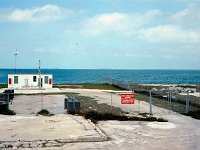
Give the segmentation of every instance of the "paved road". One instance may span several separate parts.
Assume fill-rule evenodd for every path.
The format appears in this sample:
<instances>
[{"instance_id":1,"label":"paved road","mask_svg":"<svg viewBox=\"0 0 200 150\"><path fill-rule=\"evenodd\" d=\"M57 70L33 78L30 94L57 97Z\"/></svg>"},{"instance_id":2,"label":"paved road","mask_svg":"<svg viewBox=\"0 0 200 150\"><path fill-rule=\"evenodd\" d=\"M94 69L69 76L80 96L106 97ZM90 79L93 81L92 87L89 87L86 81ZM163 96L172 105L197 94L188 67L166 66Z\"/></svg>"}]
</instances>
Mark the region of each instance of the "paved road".
<instances>
[{"instance_id":1,"label":"paved road","mask_svg":"<svg viewBox=\"0 0 200 150\"><path fill-rule=\"evenodd\" d=\"M134 149L145 150L169 150L173 149L182 150L195 150L200 149L200 121L193 119L189 117L178 114L174 112L169 113L167 110L153 106L153 112L155 116L164 118L169 120L169 122L162 123L156 122L127 121L119 122L121 121L100 121L97 125L107 136L109 140L101 142L83 142L67 143L59 147L54 147L42 148L45 149L73 149L77 150L94 149L125 149L130 150ZM65 91L80 93L81 95L88 96L95 98L100 103L106 103L110 104L110 95L109 91L94 90L74 89L63 89L59 92L67 92ZM113 101L113 106L119 107L126 111L131 113L140 112L149 112L149 103L136 101L135 105L124 105L120 104L120 95L114 94L112 95ZM63 101L58 100L65 98L60 95L60 98L54 95L52 96L43 97L44 101L44 107L49 107L53 105L54 109L51 110L58 113L65 113L58 107L63 105ZM20 103L29 107L23 107L28 109L22 113L29 113L33 111L38 111L30 105L24 103ZM35 101L38 101L38 108L41 108L41 96L38 96L29 98ZM25 97L19 95L19 101L24 101ZM16 109L19 113L21 111ZM25 98L29 99L28 96Z\"/></svg>"},{"instance_id":2,"label":"paved road","mask_svg":"<svg viewBox=\"0 0 200 150\"><path fill-rule=\"evenodd\" d=\"M153 112L154 116L161 117L169 120L170 121L165 123L153 122L135 122L127 121L123 122L115 121L99 121L98 125L105 133L110 139L110 141L103 142L97 143L78 143L74 145L73 144L67 145L74 149L126 149L157 150L155 149L162 150L168 150L172 149L183 150L195 150L200 149L200 120L196 120L190 117L185 116L174 112L169 113L169 111L165 109L153 106ZM133 112L137 111L142 112L149 112L149 104L145 102L140 101L136 100L135 105L122 105L120 102L120 95L114 94L116 95L112 95L113 101L113 106L119 107L123 109L124 111ZM75 90L82 95L89 96L95 98L100 103L105 103L110 104L110 92L106 91L93 90L92 92L88 90Z\"/></svg>"}]
</instances>

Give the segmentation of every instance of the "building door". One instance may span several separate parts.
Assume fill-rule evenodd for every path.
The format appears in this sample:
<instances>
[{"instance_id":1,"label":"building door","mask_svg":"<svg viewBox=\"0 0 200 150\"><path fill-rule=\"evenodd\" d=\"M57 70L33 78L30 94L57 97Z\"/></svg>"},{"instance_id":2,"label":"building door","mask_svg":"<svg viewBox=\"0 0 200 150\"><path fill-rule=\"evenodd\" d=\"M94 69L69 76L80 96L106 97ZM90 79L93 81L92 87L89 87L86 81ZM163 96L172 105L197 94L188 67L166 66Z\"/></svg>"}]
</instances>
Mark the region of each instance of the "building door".
<instances>
[{"instance_id":1,"label":"building door","mask_svg":"<svg viewBox=\"0 0 200 150\"><path fill-rule=\"evenodd\" d=\"M38 86L39 87L43 87L43 78L41 78L41 82L39 82L40 81L38 77Z\"/></svg>"},{"instance_id":2,"label":"building door","mask_svg":"<svg viewBox=\"0 0 200 150\"><path fill-rule=\"evenodd\" d=\"M23 80L25 80L25 87L28 87L28 78L27 77Z\"/></svg>"}]
</instances>

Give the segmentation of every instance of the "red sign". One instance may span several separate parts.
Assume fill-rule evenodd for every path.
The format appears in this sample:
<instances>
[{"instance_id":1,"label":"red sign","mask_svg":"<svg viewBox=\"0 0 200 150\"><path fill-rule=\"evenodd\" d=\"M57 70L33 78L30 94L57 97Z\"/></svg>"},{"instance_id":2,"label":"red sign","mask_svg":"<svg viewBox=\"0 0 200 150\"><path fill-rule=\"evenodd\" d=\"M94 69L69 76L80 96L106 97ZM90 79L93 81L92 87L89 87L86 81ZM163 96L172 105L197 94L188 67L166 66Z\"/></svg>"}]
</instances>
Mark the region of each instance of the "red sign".
<instances>
[{"instance_id":1,"label":"red sign","mask_svg":"<svg viewBox=\"0 0 200 150\"><path fill-rule=\"evenodd\" d=\"M121 104L134 104L134 94L122 94L121 97Z\"/></svg>"}]
</instances>

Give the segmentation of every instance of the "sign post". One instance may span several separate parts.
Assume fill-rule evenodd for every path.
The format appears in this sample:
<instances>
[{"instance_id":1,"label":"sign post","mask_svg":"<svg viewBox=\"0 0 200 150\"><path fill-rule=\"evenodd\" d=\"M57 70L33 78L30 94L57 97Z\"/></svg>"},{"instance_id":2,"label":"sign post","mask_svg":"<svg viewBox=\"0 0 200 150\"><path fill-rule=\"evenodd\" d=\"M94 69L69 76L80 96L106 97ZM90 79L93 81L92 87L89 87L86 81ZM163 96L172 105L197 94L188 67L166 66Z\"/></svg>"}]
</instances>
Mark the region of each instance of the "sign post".
<instances>
[{"instance_id":1,"label":"sign post","mask_svg":"<svg viewBox=\"0 0 200 150\"><path fill-rule=\"evenodd\" d=\"M134 99L135 95L133 94L122 94L121 97L121 104L134 104Z\"/></svg>"}]
</instances>

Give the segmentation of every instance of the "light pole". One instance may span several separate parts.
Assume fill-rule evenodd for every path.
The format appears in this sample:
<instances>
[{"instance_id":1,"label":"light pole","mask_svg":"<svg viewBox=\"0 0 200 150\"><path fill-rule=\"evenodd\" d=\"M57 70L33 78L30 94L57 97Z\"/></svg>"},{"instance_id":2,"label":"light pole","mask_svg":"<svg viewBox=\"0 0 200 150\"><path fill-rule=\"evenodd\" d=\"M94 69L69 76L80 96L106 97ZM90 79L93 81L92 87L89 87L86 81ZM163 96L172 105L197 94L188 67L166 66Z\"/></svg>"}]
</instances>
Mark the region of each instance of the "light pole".
<instances>
[{"instance_id":1,"label":"light pole","mask_svg":"<svg viewBox=\"0 0 200 150\"><path fill-rule=\"evenodd\" d=\"M16 58L18 53L16 49L16 52L14 53L15 57L15 74L16 72Z\"/></svg>"}]
</instances>

